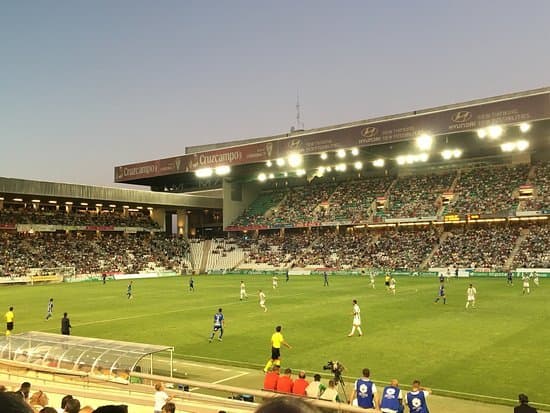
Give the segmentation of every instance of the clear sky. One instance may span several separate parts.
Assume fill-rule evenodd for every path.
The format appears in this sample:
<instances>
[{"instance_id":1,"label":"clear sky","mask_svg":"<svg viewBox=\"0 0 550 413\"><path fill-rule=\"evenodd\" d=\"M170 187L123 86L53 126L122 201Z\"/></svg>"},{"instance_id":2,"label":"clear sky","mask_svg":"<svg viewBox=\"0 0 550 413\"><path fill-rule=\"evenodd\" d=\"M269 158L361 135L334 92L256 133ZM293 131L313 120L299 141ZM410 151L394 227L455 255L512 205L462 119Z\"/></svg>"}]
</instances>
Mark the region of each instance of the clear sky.
<instances>
[{"instance_id":1,"label":"clear sky","mask_svg":"<svg viewBox=\"0 0 550 413\"><path fill-rule=\"evenodd\" d=\"M550 0L465 0L341 1L299 0L255 1L75 0L37 1L3 1L0 13L0 176L30 179L113 186L113 166L183 154L187 146L283 133L296 123L296 95L299 90L304 128L314 128L550 85Z\"/></svg>"}]
</instances>

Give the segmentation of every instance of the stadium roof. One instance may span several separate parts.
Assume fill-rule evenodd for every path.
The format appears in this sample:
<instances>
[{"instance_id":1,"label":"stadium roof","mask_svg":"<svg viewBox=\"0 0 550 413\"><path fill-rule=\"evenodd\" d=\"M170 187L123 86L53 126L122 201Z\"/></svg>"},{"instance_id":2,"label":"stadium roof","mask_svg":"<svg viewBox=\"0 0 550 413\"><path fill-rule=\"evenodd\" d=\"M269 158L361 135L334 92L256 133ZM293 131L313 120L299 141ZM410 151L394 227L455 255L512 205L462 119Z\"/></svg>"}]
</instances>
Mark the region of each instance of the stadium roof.
<instances>
[{"instance_id":1,"label":"stadium roof","mask_svg":"<svg viewBox=\"0 0 550 413\"><path fill-rule=\"evenodd\" d=\"M546 131L550 128L550 87L516 93L389 116L274 136L187 148L186 155L115 167L115 182L149 185L158 190L165 190L171 185L190 188L197 185L194 174L197 170L227 166L232 168L231 177L253 175L268 161L286 157L293 152L307 158L327 151L354 148L373 157L384 153L395 158L401 150L407 149L410 142L425 133L435 136L445 136L446 143L453 142L476 146L473 142L478 129L496 125L512 127L524 122L538 123L539 128L537 132ZM220 186L221 179L210 187ZM480 156L491 155L490 151L485 154L481 151Z\"/></svg>"},{"instance_id":2,"label":"stadium roof","mask_svg":"<svg viewBox=\"0 0 550 413\"><path fill-rule=\"evenodd\" d=\"M12 360L31 363L42 363L49 366L69 370L84 371L99 375L103 372L131 372L138 363L147 356L152 357L155 353L169 352L171 357L174 348L170 346L153 345L86 337L81 337L31 331L0 338L0 354L2 358Z\"/></svg>"}]
</instances>

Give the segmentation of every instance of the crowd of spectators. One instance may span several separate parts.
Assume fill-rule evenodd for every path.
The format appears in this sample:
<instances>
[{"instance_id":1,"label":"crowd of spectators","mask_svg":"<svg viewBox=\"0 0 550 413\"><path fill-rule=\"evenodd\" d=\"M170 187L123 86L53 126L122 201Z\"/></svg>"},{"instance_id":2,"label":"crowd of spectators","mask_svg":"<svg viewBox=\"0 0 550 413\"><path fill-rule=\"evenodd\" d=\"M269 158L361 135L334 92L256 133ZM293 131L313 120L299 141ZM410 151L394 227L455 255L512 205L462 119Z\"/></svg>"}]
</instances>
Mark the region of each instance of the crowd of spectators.
<instances>
[{"instance_id":1,"label":"crowd of spectators","mask_svg":"<svg viewBox=\"0 0 550 413\"><path fill-rule=\"evenodd\" d=\"M441 206L441 197L442 193L450 189L451 185L458 174L454 171L440 174L416 175L399 177L392 189L389 200L389 207L385 213L387 217L396 218L423 217L435 216L438 210Z\"/></svg>"},{"instance_id":2,"label":"crowd of spectators","mask_svg":"<svg viewBox=\"0 0 550 413\"><path fill-rule=\"evenodd\" d=\"M69 232L17 233L2 231L0 235L0 275L16 277L27 275L32 268L43 268L74 267L76 274L119 273L133 273L161 268L178 271L186 264L189 248L188 240L146 233L126 234L117 232L87 233Z\"/></svg>"},{"instance_id":3,"label":"crowd of spectators","mask_svg":"<svg viewBox=\"0 0 550 413\"><path fill-rule=\"evenodd\" d=\"M71 226L105 226L128 227L141 227L151 229L158 229L159 225L151 219L148 213L134 213L134 212L123 214L122 212L111 210L102 210L99 214L94 210L77 210L70 213L60 209L38 209L21 207L17 208L11 207L6 207L0 210L0 224L37 224Z\"/></svg>"},{"instance_id":4,"label":"crowd of spectators","mask_svg":"<svg viewBox=\"0 0 550 413\"><path fill-rule=\"evenodd\" d=\"M446 267L453 266L461 268L470 268L496 270L504 268L507 260L510 256L521 230L520 226L491 225L481 227L473 227L467 226L454 228L448 235L448 236L439 246L430 260L430 267Z\"/></svg>"},{"instance_id":5,"label":"crowd of spectators","mask_svg":"<svg viewBox=\"0 0 550 413\"><path fill-rule=\"evenodd\" d=\"M446 213L456 213L460 214L475 213L507 215L514 211L518 204L518 199L514 197L514 192L518 190L520 186L527 182L530 165L526 164L511 166L498 166L474 168L470 170L462 171L456 187L454 191L456 195L455 200L446 209Z\"/></svg>"},{"instance_id":6,"label":"crowd of spectators","mask_svg":"<svg viewBox=\"0 0 550 413\"><path fill-rule=\"evenodd\" d=\"M514 267L537 268L550 268L550 225L546 224L547 225L533 225L528 228L528 232L525 237L514 259Z\"/></svg>"},{"instance_id":7,"label":"crowd of spectators","mask_svg":"<svg viewBox=\"0 0 550 413\"><path fill-rule=\"evenodd\" d=\"M247 251L247 257L245 261L249 263L264 264L276 267L325 267L342 269L357 268L386 268L417 269L437 244L439 237L439 232L435 228L431 228L418 230L401 228L375 231L351 231L337 232L333 229L328 229L316 231L298 230L286 232L284 237L274 233L261 235L256 239L249 239L240 242L240 246Z\"/></svg>"}]
</instances>

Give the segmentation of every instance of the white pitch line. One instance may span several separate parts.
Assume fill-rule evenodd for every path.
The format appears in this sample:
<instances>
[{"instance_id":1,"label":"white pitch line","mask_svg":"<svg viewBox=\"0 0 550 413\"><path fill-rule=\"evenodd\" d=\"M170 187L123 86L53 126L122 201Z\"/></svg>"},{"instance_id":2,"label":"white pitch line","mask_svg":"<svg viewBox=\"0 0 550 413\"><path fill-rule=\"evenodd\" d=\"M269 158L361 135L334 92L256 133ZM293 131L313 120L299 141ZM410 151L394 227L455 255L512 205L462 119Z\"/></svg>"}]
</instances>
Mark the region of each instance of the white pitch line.
<instances>
[{"instance_id":1,"label":"white pitch line","mask_svg":"<svg viewBox=\"0 0 550 413\"><path fill-rule=\"evenodd\" d=\"M238 374L224 379L222 379L212 382L212 384L219 384L233 379L241 377L250 373L247 372L242 372ZM195 388L191 388L190 391L194 391L200 389L200 387L193 387Z\"/></svg>"}]
</instances>

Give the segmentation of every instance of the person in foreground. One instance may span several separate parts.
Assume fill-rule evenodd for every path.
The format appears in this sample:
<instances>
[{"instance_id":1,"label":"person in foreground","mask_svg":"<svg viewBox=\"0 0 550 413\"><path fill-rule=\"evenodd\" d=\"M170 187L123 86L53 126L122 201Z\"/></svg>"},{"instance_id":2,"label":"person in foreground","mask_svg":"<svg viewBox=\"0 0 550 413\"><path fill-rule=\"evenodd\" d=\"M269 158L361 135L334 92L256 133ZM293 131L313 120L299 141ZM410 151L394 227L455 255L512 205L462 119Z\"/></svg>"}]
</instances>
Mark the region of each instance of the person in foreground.
<instances>
[{"instance_id":1,"label":"person in foreground","mask_svg":"<svg viewBox=\"0 0 550 413\"><path fill-rule=\"evenodd\" d=\"M518 399L520 403L521 404L515 407L514 408L514 413L537 413L537 410L528 404L529 403L528 396L522 393L518 395Z\"/></svg>"}]
</instances>

